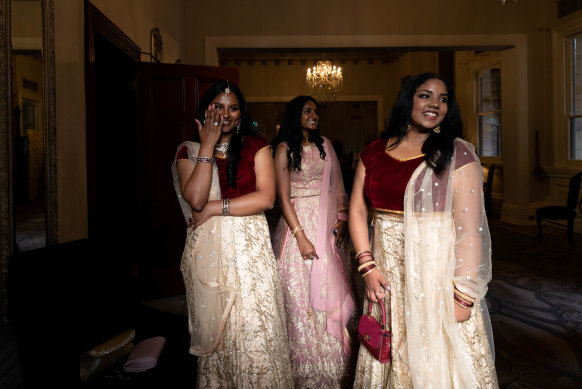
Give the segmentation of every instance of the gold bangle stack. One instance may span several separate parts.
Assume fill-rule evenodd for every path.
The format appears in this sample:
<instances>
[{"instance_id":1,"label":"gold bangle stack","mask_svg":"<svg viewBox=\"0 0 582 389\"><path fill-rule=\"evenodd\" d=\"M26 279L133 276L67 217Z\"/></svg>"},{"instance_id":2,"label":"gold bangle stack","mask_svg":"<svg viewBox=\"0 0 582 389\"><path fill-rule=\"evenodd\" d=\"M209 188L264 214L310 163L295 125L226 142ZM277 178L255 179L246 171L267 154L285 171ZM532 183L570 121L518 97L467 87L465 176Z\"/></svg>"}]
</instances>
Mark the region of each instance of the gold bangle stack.
<instances>
[{"instance_id":1,"label":"gold bangle stack","mask_svg":"<svg viewBox=\"0 0 582 389\"><path fill-rule=\"evenodd\" d=\"M377 268L375 267L373 267L373 268L367 271L366 273L362 274L362 276L363 278L370 273L375 269Z\"/></svg>"},{"instance_id":2,"label":"gold bangle stack","mask_svg":"<svg viewBox=\"0 0 582 389\"><path fill-rule=\"evenodd\" d=\"M230 214L230 200L229 198L226 198L222 199L222 215L225 216L229 216Z\"/></svg>"},{"instance_id":3,"label":"gold bangle stack","mask_svg":"<svg viewBox=\"0 0 582 389\"><path fill-rule=\"evenodd\" d=\"M196 157L196 162L199 163L205 163L214 164L215 162L214 158L212 157Z\"/></svg>"},{"instance_id":4,"label":"gold bangle stack","mask_svg":"<svg viewBox=\"0 0 582 389\"><path fill-rule=\"evenodd\" d=\"M369 249L364 249L366 250L362 250L356 253L355 257L357 258L355 259L359 259L360 255L364 253L370 253L371 255L371 250Z\"/></svg>"},{"instance_id":5,"label":"gold bangle stack","mask_svg":"<svg viewBox=\"0 0 582 389\"><path fill-rule=\"evenodd\" d=\"M464 309L470 309L473 307L471 306L466 306L459 302L455 296L454 301L454 303Z\"/></svg>"},{"instance_id":6,"label":"gold bangle stack","mask_svg":"<svg viewBox=\"0 0 582 389\"><path fill-rule=\"evenodd\" d=\"M370 265L374 265L377 266L377 263L373 260L366 262L360 265L357 270L359 272L364 268Z\"/></svg>"},{"instance_id":7,"label":"gold bangle stack","mask_svg":"<svg viewBox=\"0 0 582 389\"><path fill-rule=\"evenodd\" d=\"M294 237L295 237L296 233L301 230L303 230L302 226L300 225L298 225L298 226L294 228L291 232Z\"/></svg>"},{"instance_id":8,"label":"gold bangle stack","mask_svg":"<svg viewBox=\"0 0 582 389\"><path fill-rule=\"evenodd\" d=\"M462 292L454 285L454 302L459 306L465 309L470 309L474 306L475 300L475 299Z\"/></svg>"},{"instance_id":9,"label":"gold bangle stack","mask_svg":"<svg viewBox=\"0 0 582 389\"><path fill-rule=\"evenodd\" d=\"M454 291L455 295L456 295L470 303L474 303L475 299L462 292L455 287Z\"/></svg>"}]
</instances>

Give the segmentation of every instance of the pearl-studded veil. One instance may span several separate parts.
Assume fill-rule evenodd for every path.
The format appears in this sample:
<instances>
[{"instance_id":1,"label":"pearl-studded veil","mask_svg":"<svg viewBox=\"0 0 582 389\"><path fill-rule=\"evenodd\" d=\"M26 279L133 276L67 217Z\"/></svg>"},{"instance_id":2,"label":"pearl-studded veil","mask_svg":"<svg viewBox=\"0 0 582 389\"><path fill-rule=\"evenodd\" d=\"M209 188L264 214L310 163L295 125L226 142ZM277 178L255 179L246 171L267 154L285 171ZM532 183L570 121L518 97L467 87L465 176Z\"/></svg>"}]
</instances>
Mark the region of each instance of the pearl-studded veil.
<instances>
[{"instance_id":1,"label":"pearl-studded veil","mask_svg":"<svg viewBox=\"0 0 582 389\"><path fill-rule=\"evenodd\" d=\"M454 313L453 285L477 301L471 315L477 317L487 336L490 349L482 352L493 353L493 341L487 306L484 299L491 276L491 244L483 196L483 172L478 158L472 145L460 139L455 139L455 152L447 169L438 177L425 161L414 172L407 186L404 200L405 246L405 261L407 285L406 296L406 324L409 360L414 387L432 388L443 387L474 387L469 372L474 370L472 357L465 351L461 330L462 323L457 323Z\"/></svg>"},{"instance_id":2,"label":"pearl-studded veil","mask_svg":"<svg viewBox=\"0 0 582 389\"><path fill-rule=\"evenodd\" d=\"M214 216L195 230L187 226L187 236L181 264L181 269L186 289L186 299L188 307L188 318L189 330L191 338L190 353L199 356L208 355L214 351L221 339L223 330L234 301L235 292L234 288L224 285L222 272L218 270L222 252L221 242L222 220L221 216ZM192 211L190 205L182 198L177 171L177 159L172 165L173 182L186 222L188 222ZM212 182L208 200L219 200L221 196L217 166L213 164ZM189 161L195 166L200 144L195 142L184 142L178 147L178 151L185 145L188 149Z\"/></svg>"}]
</instances>

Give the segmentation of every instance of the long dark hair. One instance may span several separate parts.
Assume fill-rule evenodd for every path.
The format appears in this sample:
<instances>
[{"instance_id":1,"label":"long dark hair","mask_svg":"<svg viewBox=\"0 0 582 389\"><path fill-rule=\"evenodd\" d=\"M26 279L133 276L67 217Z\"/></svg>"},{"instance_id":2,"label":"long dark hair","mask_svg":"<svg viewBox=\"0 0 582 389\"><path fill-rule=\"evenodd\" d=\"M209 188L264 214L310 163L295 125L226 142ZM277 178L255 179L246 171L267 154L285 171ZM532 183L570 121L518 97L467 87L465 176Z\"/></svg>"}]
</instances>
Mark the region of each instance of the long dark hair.
<instances>
[{"instance_id":1,"label":"long dark hair","mask_svg":"<svg viewBox=\"0 0 582 389\"><path fill-rule=\"evenodd\" d=\"M225 80L215 83L206 91L200 102L197 115L200 122L204 124L204 113L214 98L221 93L224 93L227 88L236 95L238 100L241 114L240 119L240 127L238 130L234 129L229 144L227 159L227 181L229 186L235 188L236 186L237 166L241 158L242 140L245 135L256 135L258 132L252 121L245 98L237 85L229 81Z\"/></svg>"},{"instance_id":2,"label":"long dark hair","mask_svg":"<svg viewBox=\"0 0 582 389\"><path fill-rule=\"evenodd\" d=\"M283 141L287 143L288 147L287 155L288 157L288 168L298 171L301 171L302 151L302 146L303 134L301 120L304 106L309 101L313 102L317 107L317 102L312 96L298 96L288 102L282 123L279 132L272 142L273 153L275 153L277 146ZM319 122L316 131L309 131L308 140L316 145L320 153L321 159L325 159L326 154L323 147L323 139L320 134Z\"/></svg>"},{"instance_id":3,"label":"long dark hair","mask_svg":"<svg viewBox=\"0 0 582 389\"><path fill-rule=\"evenodd\" d=\"M443 82L447 88L448 96L448 111L444 119L440 125L440 133L431 132L422 147L422 151L425 155L426 162L432 167L436 174L440 174L448 165L453 154L454 148L454 139L458 137L462 137L462 125L459 106L455 96L453 88L449 81L437 74L433 73L422 73L411 78L402 89L398 95L393 108L387 129L380 136L385 139L396 138L396 141L388 147L395 147L406 136L407 128L410 123L416 90L423 84L429 80L433 79L437 79Z\"/></svg>"}]
</instances>

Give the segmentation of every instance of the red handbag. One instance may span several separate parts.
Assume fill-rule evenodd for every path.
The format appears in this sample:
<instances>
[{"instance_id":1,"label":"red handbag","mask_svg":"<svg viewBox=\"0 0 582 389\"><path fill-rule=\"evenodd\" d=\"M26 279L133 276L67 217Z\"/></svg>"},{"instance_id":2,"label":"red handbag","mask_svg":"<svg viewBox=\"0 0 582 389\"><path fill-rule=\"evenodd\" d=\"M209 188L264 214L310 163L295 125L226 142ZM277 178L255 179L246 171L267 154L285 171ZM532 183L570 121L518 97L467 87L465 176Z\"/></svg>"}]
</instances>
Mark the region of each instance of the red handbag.
<instances>
[{"instance_id":1,"label":"red handbag","mask_svg":"<svg viewBox=\"0 0 582 389\"><path fill-rule=\"evenodd\" d=\"M380 298L379 301L382 312L382 325L375 318L371 316L373 302L369 302L368 313L361 316L358 326L358 338L360 341L380 363L385 363L391 361L391 354L390 350L391 342L391 336L390 332L386 327L386 310L383 302Z\"/></svg>"}]
</instances>

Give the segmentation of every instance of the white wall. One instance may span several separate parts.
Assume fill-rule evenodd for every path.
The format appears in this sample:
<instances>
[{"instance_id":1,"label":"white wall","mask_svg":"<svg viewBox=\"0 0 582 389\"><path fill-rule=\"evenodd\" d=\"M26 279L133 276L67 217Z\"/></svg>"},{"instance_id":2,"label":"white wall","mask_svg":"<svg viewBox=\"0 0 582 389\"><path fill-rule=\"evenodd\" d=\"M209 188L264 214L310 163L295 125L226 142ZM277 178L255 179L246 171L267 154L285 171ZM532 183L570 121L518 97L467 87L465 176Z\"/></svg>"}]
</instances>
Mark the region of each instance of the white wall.
<instances>
[{"instance_id":1,"label":"white wall","mask_svg":"<svg viewBox=\"0 0 582 389\"><path fill-rule=\"evenodd\" d=\"M88 233L87 202L86 144L85 129L84 53L84 23L83 2L78 0L59 0L54 3L55 21L56 109L57 177L58 201L58 225L59 241L64 242L79 239L86 238Z\"/></svg>"}]
</instances>

